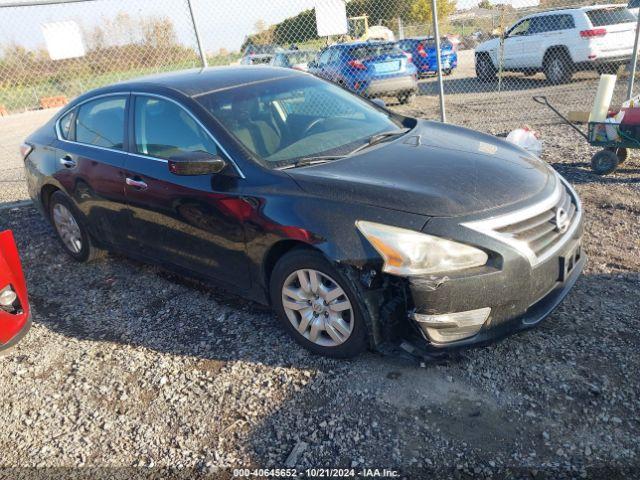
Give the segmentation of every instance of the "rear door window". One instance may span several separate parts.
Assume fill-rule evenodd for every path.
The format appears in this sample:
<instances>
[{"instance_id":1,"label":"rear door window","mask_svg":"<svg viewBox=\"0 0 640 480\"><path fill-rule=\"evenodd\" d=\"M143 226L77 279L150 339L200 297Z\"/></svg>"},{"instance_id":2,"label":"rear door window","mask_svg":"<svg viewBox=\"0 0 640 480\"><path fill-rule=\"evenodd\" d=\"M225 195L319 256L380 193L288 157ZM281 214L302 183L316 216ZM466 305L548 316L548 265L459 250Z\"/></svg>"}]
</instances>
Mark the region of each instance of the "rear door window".
<instances>
[{"instance_id":1,"label":"rear door window","mask_svg":"<svg viewBox=\"0 0 640 480\"><path fill-rule=\"evenodd\" d=\"M334 49L327 49L321 53L318 59L318 63L321 64L326 64L328 63Z\"/></svg>"},{"instance_id":2,"label":"rear door window","mask_svg":"<svg viewBox=\"0 0 640 480\"><path fill-rule=\"evenodd\" d=\"M73 140L72 135L72 123L73 117L75 113L74 109L63 116L59 121L59 131L62 138L68 140Z\"/></svg>"},{"instance_id":3,"label":"rear door window","mask_svg":"<svg viewBox=\"0 0 640 480\"><path fill-rule=\"evenodd\" d=\"M81 105L78 109L75 122L75 140L80 143L121 150L123 149L124 142L125 118L125 109L127 100L127 96L109 96L87 102Z\"/></svg>"},{"instance_id":4,"label":"rear door window","mask_svg":"<svg viewBox=\"0 0 640 480\"><path fill-rule=\"evenodd\" d=\"M589 19L594 27L598 27L626 23L636 22L637 20L634 14L624 7L618 8L606 8L590 10L586 12Z\"/></svg>"}]
</instances>

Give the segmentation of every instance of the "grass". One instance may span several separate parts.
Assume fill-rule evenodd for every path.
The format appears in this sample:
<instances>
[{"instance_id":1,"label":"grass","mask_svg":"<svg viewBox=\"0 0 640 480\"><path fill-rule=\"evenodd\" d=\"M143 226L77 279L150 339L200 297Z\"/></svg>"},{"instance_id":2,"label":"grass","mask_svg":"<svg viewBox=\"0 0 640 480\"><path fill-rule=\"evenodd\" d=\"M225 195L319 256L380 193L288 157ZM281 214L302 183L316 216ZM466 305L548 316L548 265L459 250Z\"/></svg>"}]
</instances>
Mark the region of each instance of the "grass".
<instances>
[{"instance_id":1,"label":"grass","mask_svg":"<svg viewBox=\"0 0 640 480\"><path fill-rule=\"evenodd\" d=\"M11 113L32 110L40 108L40 98L61 95L66 96L69 100L89 90L121 81L150 74L200 67L199 61L188 60L188 61L158 66L133 68L123 71L116 71L78 77L62 81L58 78L41 81L35 81L27 85L16 85L0 88L0 103ZM209 66L227 65L238 59L239 55L232 54L224 57L214 56L208 58Z\"/></svg>"}]
</instances>

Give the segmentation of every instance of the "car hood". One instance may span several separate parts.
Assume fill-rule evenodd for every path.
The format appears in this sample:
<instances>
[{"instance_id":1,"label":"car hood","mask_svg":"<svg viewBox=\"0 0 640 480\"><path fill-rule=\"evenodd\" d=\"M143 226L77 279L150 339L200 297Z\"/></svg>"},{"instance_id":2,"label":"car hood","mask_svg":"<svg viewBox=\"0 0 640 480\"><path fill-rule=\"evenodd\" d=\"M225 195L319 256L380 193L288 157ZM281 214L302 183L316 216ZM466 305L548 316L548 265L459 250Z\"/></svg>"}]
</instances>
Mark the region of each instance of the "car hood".
<instances>
[{"instance_id":1,"label":"car hood","mask_svg":"<svg viewBox=\"0 0 640 480\"><path fill-rule=\"evenodd\" d=\"M471 214L524 201L542 191L549 181L555 181L555 176L546 164L528 152L496 137L460 127L435 122L419 121L415 128L397 140L372 147L354 156L318 165L286 170L306 193L349 203L359 203L430 216L454 216Z\"/></svg>"},{"instance_id":2,"label":"car hood","mask_svg":"<svg viewBox=\"0 0 640 480\"><path fill-rule=\"evenodd\" d=\"M476 46L475 51L478 52L483 52L492 51L498 48L500 42L500 38L493 38L491 39L483 42Z\"/></svg>"}]
</instances>

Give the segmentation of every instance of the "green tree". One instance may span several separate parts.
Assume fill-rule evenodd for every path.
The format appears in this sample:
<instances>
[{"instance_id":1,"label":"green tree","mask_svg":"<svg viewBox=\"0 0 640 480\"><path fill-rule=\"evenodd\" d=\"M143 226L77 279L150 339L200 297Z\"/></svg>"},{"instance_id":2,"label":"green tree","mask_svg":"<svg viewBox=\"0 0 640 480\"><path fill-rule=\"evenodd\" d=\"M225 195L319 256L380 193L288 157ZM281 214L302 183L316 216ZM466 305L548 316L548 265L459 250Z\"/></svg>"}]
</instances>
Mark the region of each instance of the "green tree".
<instances>
[{"instance_id":1,"label":"green tree","mask_svg":"<svg viewBox=\"0 0 640 480\"><path fill-rule=\"evenodd\" d=\"M410 11L410 15L412 20L421 24L433 25L432 0L413 0ZM448 18L456 9L456 5L455 1L449 0L437 0L436 6L439 26L442 28L446 26L448 22Z\"/></svg>"},{"instance_id":2,"label":"green tree","mask_svg":"<svg viewBox=\"0 0 640 480\"><path fill-rule=\"evenodd\" d=\"M481 0L479 4L478 5L479 8L486 9L491 9L493 8L493 4L488 0Z\"/></svg>"}]
</instances>

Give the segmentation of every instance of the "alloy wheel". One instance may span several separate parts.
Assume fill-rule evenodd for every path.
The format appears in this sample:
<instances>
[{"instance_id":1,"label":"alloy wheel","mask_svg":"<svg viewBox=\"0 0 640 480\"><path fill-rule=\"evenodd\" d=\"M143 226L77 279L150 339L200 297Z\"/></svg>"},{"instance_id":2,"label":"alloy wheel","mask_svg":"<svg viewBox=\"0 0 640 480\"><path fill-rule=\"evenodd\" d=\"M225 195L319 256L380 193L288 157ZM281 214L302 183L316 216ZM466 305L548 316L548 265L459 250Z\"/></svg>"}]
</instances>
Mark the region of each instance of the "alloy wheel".
<instances>
[{"instance_id":1,"label":"alloy wheel","mask_svg":"<svg viewBox=\"0 0 640 480\"><path fill-rule=\"evenodd\" d=\"M80 228L74 217L67 207L59 203L53 206L53 223L63 243L72 253L77 254L81 252L82 248L82 236Z\"/></svg>"},{"instance_id":2,"label":"alloy wheel","mask_svg":"<svg viewBox=\"0 0 640 480\"><path fill-rule=\"evenodd\" d=\"M352 306L345 292L334 279L322 272L311 269L299 269L290 274L285 281L282 288L282 302L285 314L298 333L308 340L318 345L326 347L333 347L344 343L351 335L354 325L354 315Z\"/></svg>"}]
</instances>

